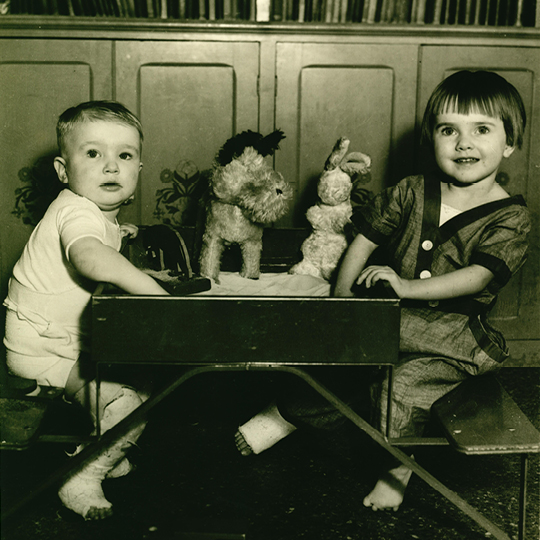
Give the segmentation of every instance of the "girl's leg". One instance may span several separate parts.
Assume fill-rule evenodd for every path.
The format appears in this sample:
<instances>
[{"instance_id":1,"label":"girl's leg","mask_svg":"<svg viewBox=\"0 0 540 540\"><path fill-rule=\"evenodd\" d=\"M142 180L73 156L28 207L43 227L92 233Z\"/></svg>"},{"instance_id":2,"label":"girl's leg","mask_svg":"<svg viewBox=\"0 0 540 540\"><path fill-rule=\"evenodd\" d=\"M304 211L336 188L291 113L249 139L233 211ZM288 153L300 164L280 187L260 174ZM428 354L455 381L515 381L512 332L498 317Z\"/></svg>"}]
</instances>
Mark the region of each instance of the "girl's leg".
<instances>
[{"instance_id":1,"label":"girl's leg","mask_svg":"<svg viewBox=\"0 0 540 540\"><path fill-rule=\"evenodd\" d=\"M258 454L272 446L299 428L331 430L335 429L344 423L346 419L335 407L304 381L296 377L288 376L280 381L280 389L278 399L239 428L235 435L235 442L238 449L243 455ZM334 391L338 397L350 403L353 401L352 396L359 394L359 386L364 381L370 380L365 371L359 371L357 367L350 369L341 366L329 368L305 368L303 369Z\"/></svg>"},{"instance_id":2,"label":"girl's leg","mask_svg":"<svg viewBox=\"0 0 540 540\"><path fill-rule=\"evenodd\" d=\"M235 435L235 443L239 451L245 456L252 454L258 454L268 449L297 429L296 427L283 418L275 404L271 404L262 411L249 420L248 422L239 427Z\"/></svg>"},{"instance_id":3,"label":"girl's leg","mask_svg":"<svg viewBox=\"0 0 540 540\"><path fill-rule=\"evenodd\" d=\"M424 357L410 359L410 357L405 359L394 370L392 394L392 412L389 438L422 436L425 426L429 420L431 406L435 401L449 392L469 376L458 362L445 358ZM375 510L384 509L397 510L402 502L412 471L404 465L393 460L380 477L374 488L364 499L363 504ZM388 377L382 383L373 388L373 397L376 404L373 425L386 434L387 412Z\"/></svg>"},{"instance_id":4,"label":"girl's leg","mask_svg":"<svg viewBox=\"0 0 540 540\"><path fill-rule=\"evenodd\" d=\"M140 422L106 448L99 455L84 463L81 467L69 474L66 480L59 490L59 497L65 506L88 520L93 519L102 519L108 517L112 514L112 505L105 497L101 485L102 481L107 477L115 477L129 471L129 463L125 461L125 454L130 447L134 445L144 430L146 422ZM100 427L102 432L109 430L122 420L138 407L148 398L148 394L138 391L131 387L114 382L107 382L103 381L100 386ZM95 424L96 421L96 382L92 381L77 392L73 400L91 412ZM82 446L77 449L76 454L82 450Z\"/></svg>"}]
</instances>

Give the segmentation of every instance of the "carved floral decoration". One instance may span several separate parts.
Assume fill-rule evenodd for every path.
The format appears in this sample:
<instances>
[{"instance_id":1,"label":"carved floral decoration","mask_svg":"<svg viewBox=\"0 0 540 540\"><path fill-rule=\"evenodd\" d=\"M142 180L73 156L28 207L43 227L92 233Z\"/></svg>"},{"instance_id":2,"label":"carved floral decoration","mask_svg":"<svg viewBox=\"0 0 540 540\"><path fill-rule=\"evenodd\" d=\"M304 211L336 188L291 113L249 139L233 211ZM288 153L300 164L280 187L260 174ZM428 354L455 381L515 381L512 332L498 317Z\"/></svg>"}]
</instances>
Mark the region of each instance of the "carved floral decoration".
<instances>
[{"instance_id":1,"label":"carved floral decoration","mask_svg":"<svg viewBox=\"0 0 540 540\"><path fill-rule=\"evenodd\" d=\"M197 216L199 201L207 188L210 171L200 171L195 163L189 160L181 160L175 170L165 169L161 172L160 178L161 182L169 186L156 191L156 206L154 212L154 216L166 224L174 226L184 226L195 225Z\"/></svg>"},{"instance_id":2,"label":"carved floral decoration","mask_svg":"<svg viewBox=\"0 0 540 540\"><path fill-rule=\"evenodd\" d=\"M59 181L53 165L54 155L49 155L40 158L31 166L21 168L18 173L19 179L23 185L15 190L15 205L12 214L19 218L26 224L34 226L40 221L51 202L56 198L65 185Z\"/></svg>"}]
</instances>

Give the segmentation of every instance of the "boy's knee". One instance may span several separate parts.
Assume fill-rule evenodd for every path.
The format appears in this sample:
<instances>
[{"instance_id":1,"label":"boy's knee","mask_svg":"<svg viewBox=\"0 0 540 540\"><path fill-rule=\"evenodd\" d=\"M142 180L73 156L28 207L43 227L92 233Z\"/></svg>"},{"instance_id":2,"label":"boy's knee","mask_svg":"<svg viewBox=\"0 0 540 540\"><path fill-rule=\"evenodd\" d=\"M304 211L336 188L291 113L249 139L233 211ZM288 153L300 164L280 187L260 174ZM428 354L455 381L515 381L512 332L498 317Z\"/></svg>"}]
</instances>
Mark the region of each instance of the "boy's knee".
<instances>
[{"instance_id":1,"label":"boy's knee","mask_svg":"<svg viewBox=\"0 0 540 540\"><path fill-rule=\"evenodd\" d=\"M99 416L104 421L107 414L111 418L117 418L121 419L129 414L148 399L149 393L117 382L105 381L101 381L99 387ZM93 380L83 387L73 396L73 400L83 407L91 412L93 417L96 418L97 392L97 382Z\"/></svg>"},{"instance_id":2,"label":"boy's knee","mask_svg":"<svg viewBox=\"0 0 540 540\"><path fill-rule=\"evenodd\" d=\"M106 430L111 428L139 407L144 401L144 400L135 389L125 386L120 388L111 401L106 404L103 409L103 414L101 422L102 429Z\"/></svg>"}]
</instances>

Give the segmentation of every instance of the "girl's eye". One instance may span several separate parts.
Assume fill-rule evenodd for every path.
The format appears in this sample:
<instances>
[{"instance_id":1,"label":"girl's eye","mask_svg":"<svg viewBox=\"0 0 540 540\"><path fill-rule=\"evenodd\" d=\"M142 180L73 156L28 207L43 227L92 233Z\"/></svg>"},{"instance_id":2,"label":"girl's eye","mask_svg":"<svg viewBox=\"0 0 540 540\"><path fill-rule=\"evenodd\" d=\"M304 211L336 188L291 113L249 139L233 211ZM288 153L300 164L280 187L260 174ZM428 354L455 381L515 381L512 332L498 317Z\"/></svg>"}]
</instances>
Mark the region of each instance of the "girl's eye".
<instances>
[{"instance_id":1,"label":"girl's eye","mask_svg":"<svg viewBox=\"0 0 540 540\"><path fill-rule=\"evenodd\" d=\"M87 152L87 156L91 158L95 158L99 156L99 152L95 150L88 150Z\"/></svg>"},{"instance_id":2,"label":"girl's eye","mask_svg":"<svg viewBox=\"0 0 540 540\"><path fill-rule=\"evenodd\" d=\"M478 133L483 135L484 134L488 134L490 131L488 127L486 126L479 126L478 129Z\"/></svg>"},{"instance_id":3,"label":"girl's eye","mask_svg":"<svg viewBox=\"0 0 540 540\"><path fill-rule=\"evenodd\" d=\"M132 154L128 152L124 152L119 155L119 157L123 160L128 160L132 159Z\"/></svg>"},{"instance_id":4,"label":"girl's eye","mask_svg":"<svg viewBox=\"0 0 540 540\"><path fill-rule=\"evenodd\" d=\"M447 136L449 136L455 133L454 129L451 127L442 127L440 131L442 135Z\"/></svg>"}]
</instances>

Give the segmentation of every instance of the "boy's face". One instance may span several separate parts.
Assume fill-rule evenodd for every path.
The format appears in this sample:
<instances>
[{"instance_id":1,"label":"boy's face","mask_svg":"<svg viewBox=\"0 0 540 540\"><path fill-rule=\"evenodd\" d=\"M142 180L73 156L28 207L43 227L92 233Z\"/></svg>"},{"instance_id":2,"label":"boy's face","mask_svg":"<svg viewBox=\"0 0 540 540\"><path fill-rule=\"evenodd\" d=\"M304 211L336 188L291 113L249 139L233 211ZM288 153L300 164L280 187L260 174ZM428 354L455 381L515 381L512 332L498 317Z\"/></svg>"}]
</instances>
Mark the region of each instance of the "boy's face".
<instances>
[{"instance_id":1,"label":"boy's face","mask_svg":"<svg viewBox=\"0 0 540 540\"><path fill-rule=\"evenodd\" d=\"M514 152L514 147L508 146L506 142L506 134L502 120L478 113L464 114L448 111L442 114L437 115L433 136L435 156L438 166L442 171L462 184L473 184L484 181L494 181L503 157L508 157Z\"/></svg>"},{"instance_id":2,"label":"boy's face","mask_svg":"<svg viewBox=\"0 0 540 540\"><path fill-rule=\"evenodd\" d=\"M65 142L65 156L55 158L55 167L61 182L69 184L69 188L75 193L92 201L106 214L114 217L124 202L132 197L136 188L141 167L140 154L141 144L139 132L133 126L107 121L89 121L76 124Z\"/></svg>"}]
</instances>

